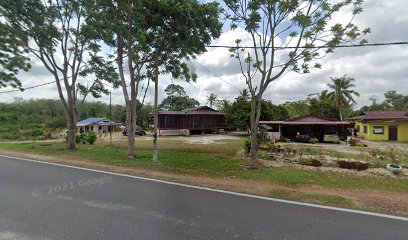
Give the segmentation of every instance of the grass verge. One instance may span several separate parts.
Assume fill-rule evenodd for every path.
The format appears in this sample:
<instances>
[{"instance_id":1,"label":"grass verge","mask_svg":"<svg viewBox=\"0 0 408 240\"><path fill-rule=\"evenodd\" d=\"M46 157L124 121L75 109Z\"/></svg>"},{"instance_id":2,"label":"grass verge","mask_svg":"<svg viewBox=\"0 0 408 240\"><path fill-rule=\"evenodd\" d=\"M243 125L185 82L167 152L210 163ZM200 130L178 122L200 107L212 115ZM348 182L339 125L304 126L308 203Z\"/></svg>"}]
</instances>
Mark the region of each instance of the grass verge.
<instances>
[{"instance_id":1,"label":"grass verge","mask_svg":"<svg viewBox=\"0 0 408 240\"><path fill-rule=\"evenodd\" d=\"M370 192L375 191L385 196L389 191L395 194L408 194L408 185L405 178L390 178L366 176L357 176L350 174L327 172L317 170L308 170L291 167L280 167L262 168L248 171L246 162L233 156L242 145L242 141L230 141L224 144L195 145L178 143L174 139L168 142L161 140L159 153L160 165L152 164L151 142L137 142L137 160L133 161L127 160L127 152L125 144L119 144L111 145L101 142L94 145L79 145L78 150L72 151L66 150L66 144L61 142L8 144L0 142L0 149L50 156L58 158L84 160L132 169L143 169L176 174L185 174L193 176L223 179L235 179L245 181L255 181L264 186L274 185L292 190L278 190L263 194L273 197L342 207L359 208L350 198L337 195L330 190L328 194L314 193L306 193L295 190L312 186L316 186L328 189L342 189L352 191L356 190ZM256 183L250 187L257 187Z\"/></svg>"}]
</instances>

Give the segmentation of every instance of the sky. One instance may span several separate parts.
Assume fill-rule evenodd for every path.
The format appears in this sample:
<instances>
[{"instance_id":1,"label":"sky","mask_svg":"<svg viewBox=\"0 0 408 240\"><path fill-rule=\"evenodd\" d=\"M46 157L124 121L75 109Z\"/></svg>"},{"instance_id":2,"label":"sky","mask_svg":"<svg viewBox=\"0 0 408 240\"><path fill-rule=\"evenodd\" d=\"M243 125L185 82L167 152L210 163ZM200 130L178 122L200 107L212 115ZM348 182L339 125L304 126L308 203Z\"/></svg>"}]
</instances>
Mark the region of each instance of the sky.
<instances>
[{"instance_id":1,"label":"sky","mask_svg":"<svg viewBox=\"0 0 408 240\"><path fill-rule=\"evenodd\" d=\"M384 99L384 91L395 90L400 93L408 94L408 45L338 49L332 54L327 56L321 61L322 69L312 69L310 74L300 74L293 72L286 72L277 80L271 83L264 95L265 99L270 100L275 104L304 99L310 94L320 92L326 89L331 77L339 77L346 74L355 79L356 89L361 95L356 98L357 103L356 109L370 103L370 98L375 97L380 101ZM197 57L196 61L190 62L190 66L195 70L198 75L197 83L187 83L180 80L174 80L169 76L161 75L159 82L159 101L165 97L164 89L171 83L178 84L184 87L188 95L198 100L201 105L206 105L206 96L214 92L219 99L233 100L246 85L239 68L238 60L230 57L229 49L207 48L207 52ZM366 0L363 5L364 12L354 19L354 23L362 28L370 27L372 33L366 37L370 43L408 41L408 15L406 11L408 7L408 1L404 0ZM12 102L16 97L25 99L48 98L59 99L55 84L51 84L41 87L27 90L23 92L0 94L0 102ZM19 73L24 88L52 81L52 77L39 61L32 60L33 68L28 72ZM222 34L219 39L213 41L212 45L234 45L236 38L242 38L245 46L246 32L241 28L232 31L225 25ZM122 89L112 90L112 103L119 104L124 104ZM347 14L339 14L333 17L333 21L345 21ZM152 102L154 89L150 88L147 93L146 102ZM87 101L98 101L109 102L109 96L105 96L99 99L88 98ZM0 92L8 89L0 89Z\"/></svg>"}]
</instances>

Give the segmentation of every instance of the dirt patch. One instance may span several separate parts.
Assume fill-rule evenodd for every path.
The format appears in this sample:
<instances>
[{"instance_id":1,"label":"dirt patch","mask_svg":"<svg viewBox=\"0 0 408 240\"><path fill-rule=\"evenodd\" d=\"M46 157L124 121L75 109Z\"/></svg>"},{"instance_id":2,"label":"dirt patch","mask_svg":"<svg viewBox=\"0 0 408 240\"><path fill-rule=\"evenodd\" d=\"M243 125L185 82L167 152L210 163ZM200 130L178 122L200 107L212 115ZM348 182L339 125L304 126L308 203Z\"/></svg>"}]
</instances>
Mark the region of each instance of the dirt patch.
<instances>
[{"instance_id":1,"label":"dirt patch","mask_svg":"<svg viewBox=\"0 0 408 240\"><path fill-rule=\"evenodd\" d=\"M334 188L310 185L308 186L303 185L299 187L289 187L260 181L237 179L233 177L225 178L196 175L177 174L155 170L150 170L108 165L108 164L93 162L88 160L77 158L73 159L72 156L61 156L58 158L33 154L2 150L2 154L40 160L44 161L95 169L109 171L119 173L158 179L214 188L252 194L266 196L270 196L270 192L278 190L291 191L308 194L321 194L329 196L337 196L352 200L355 207L363 209L408 216L408 193L366 191ZM307 200L305 201L316 203L316 200Z\"/></svg>"},{"instance_id":2,"label":"dirt patch","mask_svg":"<svg viewBox=\"0 0 408 240\"><path fill-rule=\"evenodd\" d=\"M226 140L241 140L242 138L236 136L222 135L204 135L202 136L194 137L185 139L186 142L190 144L220 144L224 143L221 141Z\"/></svg>"}]
</instances>

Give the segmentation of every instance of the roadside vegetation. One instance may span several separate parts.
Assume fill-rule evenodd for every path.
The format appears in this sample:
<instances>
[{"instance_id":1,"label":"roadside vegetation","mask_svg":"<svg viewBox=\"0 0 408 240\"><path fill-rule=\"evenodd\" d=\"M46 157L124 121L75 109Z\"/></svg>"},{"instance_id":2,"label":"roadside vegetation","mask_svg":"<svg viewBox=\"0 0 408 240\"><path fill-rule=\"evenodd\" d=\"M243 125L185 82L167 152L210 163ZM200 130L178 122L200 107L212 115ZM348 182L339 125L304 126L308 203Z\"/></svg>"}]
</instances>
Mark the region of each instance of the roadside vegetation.
<instances>
[{"instance_id":1,"label":"roadside vegetation","mask_svg":"<svg viewBox=\"0 0 408 240\"><path fill-rule=\"evenodd\" d=\"M126 142L120 142L113 145L100 141L92 145L79 145L78 151L68 151L64 142L60 142L9 144L0 144L1 149L40 154L49 156L70 157L113 165L148 169L169 172L191 174L201 176L215 176L229 178L257 180L271 183L291 186L314 185L350 189L357 189L408 192L407 178L389 178L370 176L357 176L350 172L350 174L320 171L316 169L300 169L293 166L269 167L263 167L253 170L248 170L246 160L236 156L242 148L244 140L231 140L213 144L189 144L181 140L160 138L160 154L161 162L157 167L151 160L152 155L151 148L151 141L145 138L136 140L138 161L128 161L126 153ZM305 148L304 151L313 154L315 148ZM328 154L333 153L327 150Z\"/></svg>"}]
</instances>

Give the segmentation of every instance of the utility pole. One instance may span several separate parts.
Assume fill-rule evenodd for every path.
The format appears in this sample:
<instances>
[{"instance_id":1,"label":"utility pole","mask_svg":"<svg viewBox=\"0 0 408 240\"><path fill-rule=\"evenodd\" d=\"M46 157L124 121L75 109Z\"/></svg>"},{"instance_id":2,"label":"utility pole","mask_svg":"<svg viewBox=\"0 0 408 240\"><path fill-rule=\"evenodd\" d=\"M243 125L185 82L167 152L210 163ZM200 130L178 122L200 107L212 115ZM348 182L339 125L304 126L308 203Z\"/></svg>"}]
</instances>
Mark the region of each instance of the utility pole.
<instances>
[{"instance_id":1,"label":"utility pole","mask_svg":"<svg viewBox=\"0 0 408 240\"><path fill-rule=\"evenodd\" d=\"M110 108L109 112L110 110L109 117L109 124L110 140L110 144L112 144L112 109L111 94L111 90L110 92Z\"/></svg>"},{"instance_id":2,"label":"utility pole","mask_svg":"<svg viewBox=\"0 0 408 240\"><path fill-rule=\"evenodd\" d=\"M159 73L158 54L157 52L156 55L156 61L155 76L155 80L154 103L154 126L153 145L153 161L154 163L158 163L158 148L157 144L158 130L158 87Z\"/></svg>"}]
</instances>

